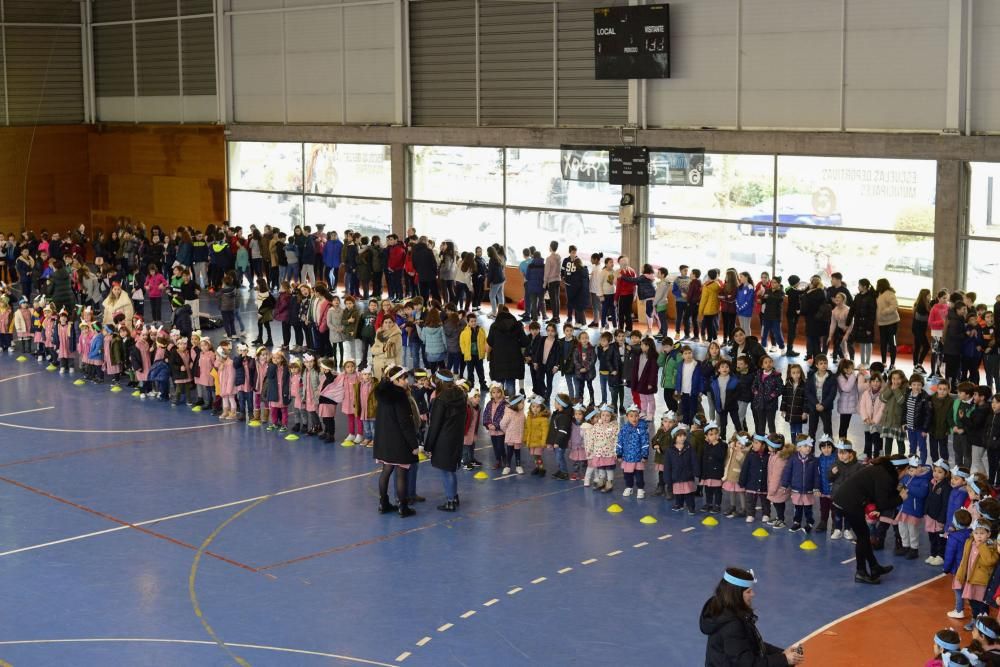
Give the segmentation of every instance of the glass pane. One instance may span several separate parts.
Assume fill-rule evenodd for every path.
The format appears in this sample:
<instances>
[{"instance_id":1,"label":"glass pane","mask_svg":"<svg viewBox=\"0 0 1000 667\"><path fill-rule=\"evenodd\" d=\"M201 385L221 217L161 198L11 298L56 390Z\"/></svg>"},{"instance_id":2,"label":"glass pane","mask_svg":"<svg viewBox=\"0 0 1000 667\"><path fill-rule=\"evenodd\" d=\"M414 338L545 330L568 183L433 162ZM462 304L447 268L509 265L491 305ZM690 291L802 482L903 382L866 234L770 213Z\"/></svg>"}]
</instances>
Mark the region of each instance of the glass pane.
<instances>
[{"instance_id":1,"label":"glass pane","mask_svg":"<svg viewBox=\"0 0 1000 667\"><path fill-rule=\"evenodd\" d=\"M849 158L778 156L779 222L814 227L852 227L866 229L933 233L936 186L936 165L935 161Z\"/></svg>"},{"instance_id":2,"label":"glass pane","mask_svg":"<svg viewBox=\"0 0 1000 667\"><path fill-rule=\"evenodd\" d=\"M736 220L742 219L768 223L773 219L774 165L773 156L761 155L705 154L702 187L655 185L649 187L649 207L652 215L687 217L709 217ZM650 155L671 156L683 156L684 154L663 154ZM677 165L671 164L666 166L672 173Z\"/></svg>"},{"instance_id":3,"label":"glass pane","mask_svg":"<svg viewBox=\"0 0 1000 667\"><path fill-rule=\"evenodd\" d=\"M760 236L748 237L741 233L738 225L730 223L678 220L652 219L649 224L648 258L654 266L665 265L671 275L676 274L681 263L702 270L702 280L711 268L716 268L723 272L730 267L749 272L756 278L763 272L772 273L773 244L770 230ZM782 275L783 262L779 259L777 275Z\"/></svg>"},{"instance_id":4,"label":"glass pane","mask_svg":"<svg viewBox=\"0 0 1000 667\"><path fill-rule=\"evenodd\" d=\"M304 224L303 215L303 198L299 195L279 194L252 192L230 191L230 224L248 229L251 224L262 230L264 226L268 225L291 234L295 226Z\"/></svg>"},{"instance_id":5,"label":"glass pane","mask_svg":"<svg viewBox=\"0 0 1000 667\"><path fill-rule=\"evenodd\" d=\"M407 227L414 227L418 235L425 235L439 243L444 240L452 240L459 251L472 251L476 246L485 247L494 243L503 243L503 209L468 206L412 203L410 207L410 219Z\"/></svg>"},{"instance_id":6,"label":"glass pane","mask_svg":"<svg viewBox=\"0 0 1000 667\"><path fill-rule=\"evenodd\" d=\"M966 291L974 291L977 295L977 302L988 304L991 310L1000 291L1000 243L987 241L968 241L967 250L967 263L965 287Z\"/></svg>"},{"instance_id":7,"label":"glass pane","mask_svg":"<svg viewBox=\"0 0 1000 667\"><path fill-rule=\"evenodd\" d=\"M415 199L457 202L503 203L502 148L488 148L422 146L411 146L410 198Z\"/></svg>"},{"instance_id":8,"label":"glass pane","mask_svg":"<svg viewBox=\"0 0 1000 667\"><path fill-rule=\"evenodd\" d=\"M228 166L230 187L236 189L260 190L290 192L302 192L302 145L298 143L240 142L228 142L229 158Z\"/></svg>"},{"instance_id":9,"label":"glass pane","mask_svg":"<svg viewBox=\"0 0 1000 667\"><path fill-rule=\"evenodd\" d=\"M855 232L794 228L778 238L777 253L779 260L778 275L787 276L794 273L806 280L813 274L821 275L826 285L830 284L830 275L835 272L842 272L846 285L854 292L860 278L867 278L874 285L879 278L887 278L895 290L899 302L912 302L922 288L932 289L933 259L933 240L929 238Z\"/></svg>"},{"instance_id":10,"label":"glass pane","mask_svg":"<svg viewBox=\"0 0 1000 667\"><path fill-rule=\"evenodd\" d=\"M554 240L559 242L560 253L565 256L567 247L572 244L579 245L585 266L589 266L590 253L601 252L608 256L617 257L621 252L621 229L617 215L592 215L554 211L531 211L507 209L507 262L515 266L523 259L522 250L533 245L544 256L548 255L548 243Z\"/></svg>"},{"instance_id":11,"label":"glass pane","mask_svg":"<svg viewBox=\"0 0 1000 667\"><path fill-rule=\"evenodd\" d=\"M595 211L617 211L622 188L603 182L564 180L562 169L562 151L558 149L520 149L507 149L507 204L546 208L562 208ZM605 164L608 156L604 152Z\"/></svg>"},{"instance_id":12,"label":"glass pane","mask_svg":"<svg viewBox=\"0 0 1000 667\"><path fill-rule=\"evenodd\" d=\"M391 197L391 166L390 149L388 145L346 144L307 144L305 146L305 172L306 192L310 194L336 194L357 197Z\"/></svg>"},{"instance_id":13,"label":"glass pane","mask_svg":"<svg viewBox=\"0 0 1000 667\"><path fill-rule=\"evenodd\" d=\"M971 163L969 229L969 235L986 236L1000 238L1000 163Z\"/></svg>"},{"instance_id":14,"label":"glass pane","mask_svg":"<svg viewBox=\"0 0 1000 667\"><path fill-rule=\"evenodd\" d=\"M317 224L324 224L327 232L336 230L341 235L347 228L366 236L379 235L383 240L391 230L392 212L392 205L389 201L330 197L306 196L306 224L315 229Z\"/></svg>"}]
</instances>

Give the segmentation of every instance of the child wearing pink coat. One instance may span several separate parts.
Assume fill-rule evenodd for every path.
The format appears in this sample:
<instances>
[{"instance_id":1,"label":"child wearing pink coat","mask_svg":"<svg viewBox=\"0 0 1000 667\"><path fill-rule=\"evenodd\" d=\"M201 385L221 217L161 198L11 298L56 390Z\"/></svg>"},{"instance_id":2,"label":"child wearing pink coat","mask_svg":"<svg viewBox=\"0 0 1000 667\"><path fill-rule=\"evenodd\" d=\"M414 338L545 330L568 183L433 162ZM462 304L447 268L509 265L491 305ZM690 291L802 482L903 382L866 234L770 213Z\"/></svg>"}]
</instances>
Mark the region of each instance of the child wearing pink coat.
<instances>
[{"instance_id":1,"label":"child wearing pink coat","mask_svg":"<svg viewBox=\"0 0 1000 667\"><path fill-rule=\"evenodd\" d=\"M219 379L219 391L222 403L222 412L219 419L235 419L237 413L235 375L234 362L230 355L230 351L225 344L220 344L215 353L216 359L215 363Z\"/></svg>"},{"instance_id":2,"label":"child wearing pink coat","mask_svg":"<svg viewBox=\"0 0 1000 667\"><path fill-rule=\"evenodd\" d=\"M858 413L861 417L865 436L864 453L867 458L878 457L882 451L881 423L885 405L880 399L880 394L883 386L881 375L870 375L866 372L861 372L858 377Z\"/></svg>"},{"instance_id":3,"label":"child wearing pink coat","mask_svg":"<svg viewBox=\"0 0 1000 667\"><path fill-rule=\"evenodd\" d=\"M321 431L318 413L319 390L322 377L314 356L308 353L303 356L303 394L309 434L316 434Z\"/></svg>"},{"instance_id":4,"label":"child wearing pink coat","mask_svg":"<svg viewBox=\"0 0 1000 667\"><path fill-rule=\"evenodd\" d=\"M200 404L203 409L212 409L215 396L215 382L212 373L216 364L216 356L209 338L204 338L199 343L200 351L197 358L197 371L195 379L195 384L199 400L196 406Z\"/></svg>"},{"instance_id":5,"label":"child wearing pink coat","mask_svg":"<svg viewBox=\"0 0 1000 667\"><path fill-rule=\"evenodd\" d=\"M767 444L771 452L767 466L767 500L775 507L776 518L772 525L776 529L785 527L785 512L786 504L790 497L790 489L781 486L781 482L785 467L788 465L789 459L795 451L794 445L790 442L786 443L783 434L772 434L768 436ZM763 523L769 523L768 518L764 516Z\"/></svg>"},{"instance_id":6,"label":"child wearing pink coat","mask_svg":"<svg viewBox=\"0 0 1000 667\"><path fill-rule=\"evenodd\" d=\"M290 375L289 386L291 401L289 408L289 429L294 433L306 430L308 425L305 407L305 400L303 383L302 366L301 362L293 356L288 365Z\"/></svg>"},{"instance_id":7,"label":"child wearing pink coat","mask_svg":"<svg viewBox=\"0 0 1000 667\"><path fill-rule=\"evenodd\" d=\"M339 385L343 394L343 400L340 404L340 410L347 418L348 433L342 444L346 446L352 443L360 443L363 439L363 426L358 415L357 394L356 387L359 381L359 377L356 368L356 362L352 359L346 359L343 364L343 371L334 382Z\"/></svg>"},{"instance_id":8,"label":"child wearing pink coat","mask_svg":"<svg viewBox=\"0 0 1000 667\"><path fill-rule=\"evenodd\" d=\"M511 473L510 463L514 461L516 474L523 474L523 468L521 464L521 449L524 442L525 419L524 406L524 395L518 394L507 400L507 407L500 421L500 430L503 434L506 453L506 459L507 465L502 469L502 474L506 475Z\"/></svg>"},{"instance_id":9,"label":"child wearing pink coat","mask_svg":"<svg viewBox=\"0 0 1000 667\"><path fill-rule=\"evenodd\" d=\"M59 315L59 321L56 327L56 339L59 370L59 374L69 373L73 372L72 362L73 356L73 326L67 313L64 308Z\"/></svg>"}]
</instances>

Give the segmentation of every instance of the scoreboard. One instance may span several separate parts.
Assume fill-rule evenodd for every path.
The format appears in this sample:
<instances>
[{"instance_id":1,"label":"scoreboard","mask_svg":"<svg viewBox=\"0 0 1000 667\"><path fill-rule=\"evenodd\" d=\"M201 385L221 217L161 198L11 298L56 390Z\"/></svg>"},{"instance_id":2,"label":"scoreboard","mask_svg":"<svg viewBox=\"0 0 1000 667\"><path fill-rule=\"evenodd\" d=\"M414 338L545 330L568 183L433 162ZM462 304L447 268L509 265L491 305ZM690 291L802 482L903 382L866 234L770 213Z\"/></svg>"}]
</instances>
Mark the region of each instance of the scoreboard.
<instances>
[{"instance_id":1,"label":"scoreboard","mask_svg":"<svg viewBox=\"0 0 1000 667\"><path fill-rule=\"evenodd\" d=\"M595 52L595 78L600 79L623 79L670 78L669 4L598 8L594 10Z\"/></svg>"}]
</instances>

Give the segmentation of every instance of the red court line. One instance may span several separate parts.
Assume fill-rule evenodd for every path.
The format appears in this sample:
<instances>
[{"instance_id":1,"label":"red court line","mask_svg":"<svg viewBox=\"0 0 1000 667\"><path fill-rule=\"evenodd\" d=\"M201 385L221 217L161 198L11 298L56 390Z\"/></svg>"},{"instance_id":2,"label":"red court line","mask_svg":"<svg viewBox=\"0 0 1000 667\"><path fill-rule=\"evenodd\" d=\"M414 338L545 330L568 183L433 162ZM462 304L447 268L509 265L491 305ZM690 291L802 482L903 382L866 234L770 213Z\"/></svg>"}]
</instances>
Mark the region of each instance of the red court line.
<instances>
[{"instance_id":1,"label":"red court line","mask_svg":"<svg viewBox=\"0 0 1000 667\"><path fill-rule=\"evenodd\" d=\"M7 483L30 492L66 505L112 522L171 543L193 551L198 551L198 547L161 533L139 526L105 513L85 506L72 501L12 479L0 477L0 481ZM205 551L205 554L228 564L256 573L258 569L213 552Z\"/></svg>"},{"instance_id":2,"label":"red court line","mask_svg":"<svg viewBox=\"0 0 1000 667\"><path fill-rule=\"evenodd\" d=\"M267 565L257 567L256 572L264 572L313 559L379 543L439 526L453 524L466 519L543 498L568 492L583 487L578 484L561 490L518 499L497 505L466 513L457 517L446 519L407 529L346 545L335 547Z\"/></svg>"},{"instance_id":3,"label":"red court line","mask_svg":"<svg viewBox=\"0 0 1000 667\"><path fill-rule=\"evenodd\" d=\"M63 452L58 452L14 461L0 464L0 469L14 466L59 459L110 449L122 447L149 442L154 442L152 438L131 440L99 446Z\"/></svg>"}]
</instances>

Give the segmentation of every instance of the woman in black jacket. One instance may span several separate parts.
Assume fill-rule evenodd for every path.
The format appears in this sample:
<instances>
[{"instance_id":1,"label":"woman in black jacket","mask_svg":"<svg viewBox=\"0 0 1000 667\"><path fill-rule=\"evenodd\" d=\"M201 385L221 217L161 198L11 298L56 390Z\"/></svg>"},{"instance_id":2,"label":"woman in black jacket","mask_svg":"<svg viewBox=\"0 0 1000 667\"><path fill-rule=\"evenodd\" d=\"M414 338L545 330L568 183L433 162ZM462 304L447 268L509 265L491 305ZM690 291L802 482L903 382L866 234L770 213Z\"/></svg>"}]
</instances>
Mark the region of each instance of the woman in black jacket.
<instances>
[{"instance_id":1,"label":"woman in black jacket","mask_svg":"<svg viewBox=\"0 0 1000 667\"><path fill-rule=\"evenodd\" d=\"M801 664L804 659L800 647L791 647L785 650L765 642L756 627L757 618L752 607L756 579L753 572L731 567L726 569L712 597L705 604L701 612L699 625L702 633L708 636L706 651L705 667L781 667Z\"/></svg>"},{"instance_id":2,"label":"woman in black jacket","mask_svg":"<svg viewBox=\"0 0 1000 667\"><path fill-rule=\"evenodd\" d=\"M943 338L943 353L945 365L945 373L953 392L956 390L961 371L961 358L962 348L965 338L965 326L967 307L960 301L956 301L948 311Z\"/></svg>"},{"instance_id":3,"label":"woman in black jacket","mask_svg":"<svg viewBox=\"0 0 1000 667\"><path fill-rule=\"evenodd\" d=\"M379 514L398 510L401 517L412 516L416 512L408 506L407 469L419 463L417 456L419 445L416 434L420 424L419 416L413 408L408 393L407 370L399 366L391 366L386 369L384 378L374 389L378 406L375 422L374 458L383 465L379 481ZM391 504L388 495L388 486L394 470L398 507Z\"/></svg>"},{"instance_id":4,"label":"woman in black jacket","mask_svg":"<svg viewBox=\"0 0 1000 667\"><path fill-rule=\"evenodd\" d=\"M821 280L818 276L814 276L811 281L810 286L801 299L801 314L806 324L807 350L806 361L810 360L824 348L823 337L829 333L831 308L826 297L826 293Z\"/></svg>"},{"instance_id":5,"label":"woman in black jacket","mask_svg":"<svg viewBox=\"0 0 1000 667\"><path fill-rule=\"evenodd\" d=\"M834 504L843 514L856 538L855 548L856 568L855 581L861 583L878 584L881 576L892 571L893 566L881 566L876 559L872 548L865 510L865 505L873 503L878 513L893 512L907 497L906 489L899 485L899 481L906 472L908 465L908 459L881 457L873 460L871 464L850 477L835 491L832 499Z\"/></svg>"},{"instance_id":6,"label":"woman in black jacket","mask_svg":"<svg viewBox=\"0 0 1000 667\"><path fill-rule=\"evenodd\" d=\"M442 511L455 512L459 506L456 472L461 461L467 414L467 398L465 392L454 384L454 378L449 370L443 369L436 372L437 395L432 404L425 440L425 449L430 452L432 466L442 471L445 496L445 502L437 508Z\"/></svg>"},{"instance_id":7,"label":"woman in black jacket","mask_svg":"<svg viewBox=\"0 0 1000 667\"><path fill-rule=\"evenodd\" d=\"M736 327L733 332L733 343L729 350L729 355L730 359L735 360L742 355L747 355L751 372L755 372L759 367L761 358L768 355L765 350L756 337L750 336L740 327Z\"/></svg>"},{"instance_id":8,"label":"woman in black jacket","mask_svg":"<svg viewBox=\"0 0 1000 667\"><path fill-rule=\"evenodd\" d=\"M490 378L504 386L505 393L509 396L515 393L516 381L524 378L525 363L523 350L528 342L522 323L518 322L505 306L501 306L496 318L487 335L487 342L489 350Z\"/></svg>"},{"instance_id":9,"label":"woman in black jacket","mask_svg":"<svg viewBox=\"0 0 1000 667\"><path fill-rule=\"evenodd\" d=\"M861 344L860 357L860 362L866 365L870 363L875 335L877 306L875 293L868 279L861 279L858 284L859 290L854 299L849 316L849 322L853 322L853 325L850 344L857 343Z\"/></svg>"}]
</instances>

